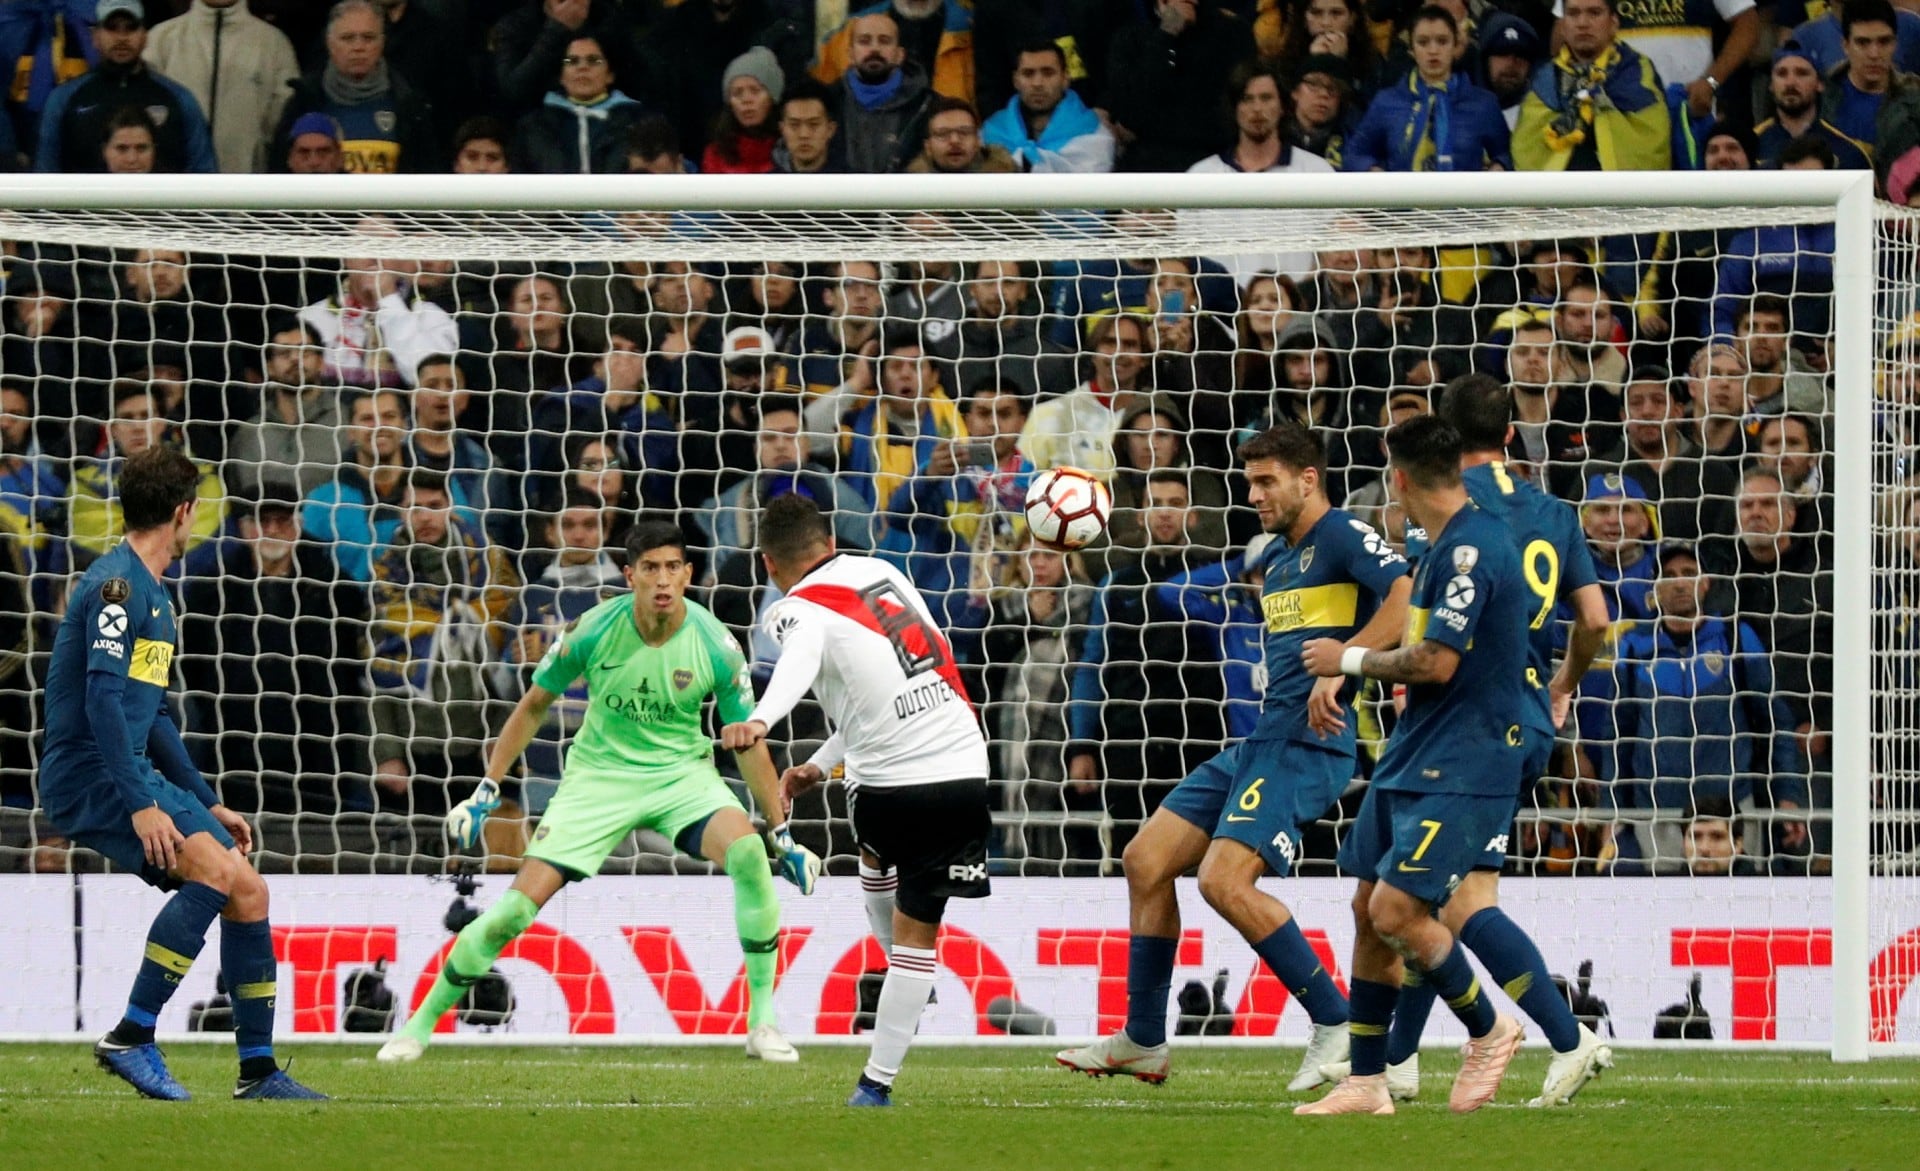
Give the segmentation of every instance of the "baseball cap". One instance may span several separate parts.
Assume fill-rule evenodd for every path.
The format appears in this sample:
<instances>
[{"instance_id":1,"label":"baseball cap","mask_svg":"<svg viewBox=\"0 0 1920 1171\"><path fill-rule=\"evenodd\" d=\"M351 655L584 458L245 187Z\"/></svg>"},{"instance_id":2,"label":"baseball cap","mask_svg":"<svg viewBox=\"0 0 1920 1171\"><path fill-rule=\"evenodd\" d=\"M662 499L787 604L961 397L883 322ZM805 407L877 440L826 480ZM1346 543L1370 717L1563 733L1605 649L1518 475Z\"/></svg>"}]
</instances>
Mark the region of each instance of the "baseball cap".
<instances>
[{"instance_id":1,"label":"baseball cap","mask_svg":"<svg viewBox=\"0 0 1920 1171\"><path fill-rule=\"evenodd\" d=\"M757 326L740 326L728 332L724 337L721 356L724 365L732 367L736 365L757 367L759 359L771 354L773 350L773 340L769 332Z\"/></svg>"},{"instance_id":2,"label":"baseball cap","mask_svg":"<svg viewBox=\"0 0 1920 1171\"><path fill-rule=\"evenodd\" d=\"M741 326L730 331L725 335L723 343L723 356L728 359L769 352L773 349L773 339L767 330L755 326Z\"/></svg>"},{"instance_id":3,"label":"baseball cap","mask_svg":"<svg viewBox=\"0 0 1920 1171\"><path fill-rule=\"evenodd\" d=\"M317 111L300 116L292 125L288 135L289 142L309 134L321 134L326 136L337 144L343 140L342 130L338 122L329 115Z\"/></svg>"},{"instance_id":4,"label":"baseball cap","mask_svg":"<svg viewBox=\"0 0 1920 1171\"><path fill-rule=\"evenodd\" d=\"M142 0L99 0L95 9L95 23L103 24L112 17L118 15L128 15L143 25L147 22Z\"/></svg>"},{"instance_id":5,"label":"baseball cap","mask_svg":"<svg viewBox=\"0 0 1920 1171\"><path fill-rule=\"evenodd\" d=\"M1533 27L1521 18L1505 12L1496 12L1490 16L1480 30L1479 47L1482 56L1509 55L1522 57L1535 62L1545 56L1545 47Z\"/></svg>"},{"instance_id":6,"label":"baseball cap","mask_svg":"<svg viewBox=\"0 0 1920 1171\"><path fill-rule=\"evenodd\" d=\"M1595 474L1587 480L1585 503L1589 505L1608 500L1629 500L1638 502L1644 509L1650 523L1651 533L1656 540L1660 534L1659 514L1641 484L1635 478L1616 472Z\"/></svg>"},{"instance_id":7,"label":"baseball cap","mask_svg":"<svg viewBox=\"0 0 1920 1171\"><path fill-rule=\"evenodd\" d=\"M1796 57L1806 61L1818 71L1819 66L1812 53L1795 41L1791 40L1773 51L1771 62L1775 65L1786 59Z\"/></svg>"},{"instance_id":8,"label":"baseball cap","mask_svg":"<svg viewBox=\"0 0 1920 1171\"><path fill-rule=\"evenodd\" d=\"M1658 563L1663 569L1671 558L1683 555L1692 558L1698 563L1698 554L1694 542L1683 540L1672 540L1664 543L1658 548Z\"/></svg>"}]
</instances>

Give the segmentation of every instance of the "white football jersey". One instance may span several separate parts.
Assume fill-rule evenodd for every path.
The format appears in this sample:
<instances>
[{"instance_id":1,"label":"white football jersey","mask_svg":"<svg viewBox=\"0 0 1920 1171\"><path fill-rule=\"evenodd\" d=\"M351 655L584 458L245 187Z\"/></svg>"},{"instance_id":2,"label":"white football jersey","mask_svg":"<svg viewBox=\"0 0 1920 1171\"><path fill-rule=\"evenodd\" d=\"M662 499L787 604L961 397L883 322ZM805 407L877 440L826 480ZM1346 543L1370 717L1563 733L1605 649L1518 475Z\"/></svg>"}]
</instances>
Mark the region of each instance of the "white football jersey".
<instances>
[{"instance_id":1,"label":"white football jersey","mask_svg":"<svg viewBox=\"0 0 1920 1171\"><path fill-rule=\"evenodd\" d=\"M840 553L817 566L763 616L763 630L782 650L762 700L749 718L773 727L811 689L833 725L834 735L812 760L828 771L843 760L850 785L881 787L989 777L987 747L978 719L966 695L949 646L920 593L897 568L878 558Z\"/></svg>"}]
</instances>

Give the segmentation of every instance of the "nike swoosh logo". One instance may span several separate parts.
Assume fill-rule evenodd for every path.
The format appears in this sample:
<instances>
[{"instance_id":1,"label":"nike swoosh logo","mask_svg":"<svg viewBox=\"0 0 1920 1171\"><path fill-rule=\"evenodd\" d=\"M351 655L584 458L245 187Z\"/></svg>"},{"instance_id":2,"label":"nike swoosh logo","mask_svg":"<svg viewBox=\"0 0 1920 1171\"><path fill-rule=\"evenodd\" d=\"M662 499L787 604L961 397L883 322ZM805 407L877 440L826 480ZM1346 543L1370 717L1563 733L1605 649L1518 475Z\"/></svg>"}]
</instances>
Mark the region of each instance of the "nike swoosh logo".
<instances>
[{"instance_id":1,"label":"nike swoosh logo","mask_svg":"<svg viewBox=\"0 0 1920 1171\"><path fill-rule=\"evenodd\" d=\"M1398 864L1398 871L1404 873L1417 873L1430 872L1430 868L1409 866L1405 861Z\"/></svg>"},{"instance_id":2,"label":"nike swoosh logo","mask_svg":"<svg viewBox=\"0 0 1920 1171\"><path fill-rule=\"evenodd\" d=\"M1236 823L1249 822L1256 819L1252 817L1245 817L1230 815L1226 818L1229 823Z\"/></svg>"},{"instance_id":3,"label":"nike swoosh logo","mask_svg":"<svg viewBox=\"0 0 1920 1171\"><path fill-rule=\"evenodd\" d=\"M607 664L606 663L598 664L598 669L605 671L610 670L615 670L626 666L626 660L619 663Z\"/></svg>"},{"instance_id":4,"label":"nike swoosh logo","mask_svg":"<svg viewBox=\"0 0 1920 1171\"><path fill-rule=\"evenodd\" d=\"M157 617L161 614L161 609L156 607L151 609L150 616Z\"/></svg>"}]
</instances>

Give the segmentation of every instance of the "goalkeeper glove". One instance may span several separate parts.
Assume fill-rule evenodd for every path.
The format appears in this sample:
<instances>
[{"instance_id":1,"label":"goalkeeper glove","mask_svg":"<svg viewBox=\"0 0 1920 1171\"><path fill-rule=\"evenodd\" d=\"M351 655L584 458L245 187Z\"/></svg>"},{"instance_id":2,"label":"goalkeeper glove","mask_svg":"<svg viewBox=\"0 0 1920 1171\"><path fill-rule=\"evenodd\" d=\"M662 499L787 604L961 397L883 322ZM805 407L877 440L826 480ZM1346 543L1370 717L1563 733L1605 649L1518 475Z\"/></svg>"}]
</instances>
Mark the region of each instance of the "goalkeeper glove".
<instances>
[{"instance_id":1,"label":"goalkeeper glove","mask_svg":"<svg viewBox=\"0 0 1920 1171\"><path fill-rule=\"evenodd\" d=\"M821 862L818 856L805 847L796 843L787 824L783 823L771 831L774 846L777 853L777 866L781 876L798 887L803 896L812 894L821 870Z\"/></svg>"},{"instance_id":2,"label":"goalkeeper glove","mask_svg":"<svg viewBox=\"0 0 1920 1171\"><path fill-rule=\"evenodd\" d=\"M498 808L500 801L499 785L491 779L482 779L470 797L453 808L446 817L447 831L461 849L471 848L479 842L486 817Z\"/></svg>"}]
</instances>

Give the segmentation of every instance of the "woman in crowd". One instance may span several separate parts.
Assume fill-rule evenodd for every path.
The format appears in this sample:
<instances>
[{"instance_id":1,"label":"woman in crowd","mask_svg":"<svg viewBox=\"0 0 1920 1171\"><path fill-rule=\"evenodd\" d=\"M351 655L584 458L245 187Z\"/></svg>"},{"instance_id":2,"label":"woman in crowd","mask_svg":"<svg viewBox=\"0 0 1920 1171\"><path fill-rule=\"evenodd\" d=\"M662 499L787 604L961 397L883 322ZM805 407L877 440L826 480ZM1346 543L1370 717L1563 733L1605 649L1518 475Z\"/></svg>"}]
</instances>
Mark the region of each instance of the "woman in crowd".
<instances>
[{"instance_id":1,"label":"woman in crowd","mask_svg":"<svg viewBox=\"0 0 1920 1171\"><path fill-rule=\"evenodd\" d=\"M779 142L776 112L784 90L784 79L778 61L770 49L757 46L736 58L727 68L720 82L724 105L701 161L702 173L761 174L773 171L772 151Z\"/></svg>"}]
</instances>

